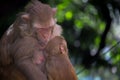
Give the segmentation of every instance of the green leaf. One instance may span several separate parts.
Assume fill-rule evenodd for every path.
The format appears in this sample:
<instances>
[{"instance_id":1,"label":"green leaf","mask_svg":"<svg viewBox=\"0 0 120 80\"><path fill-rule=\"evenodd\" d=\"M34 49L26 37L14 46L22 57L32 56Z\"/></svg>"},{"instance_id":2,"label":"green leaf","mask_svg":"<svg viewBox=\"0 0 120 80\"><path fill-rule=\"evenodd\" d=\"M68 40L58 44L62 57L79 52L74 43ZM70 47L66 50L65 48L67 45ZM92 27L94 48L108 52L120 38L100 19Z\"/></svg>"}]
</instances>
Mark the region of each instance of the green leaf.
<instances>
[{"instance_id":1,"label":"green leaf","mask_svg":"<svg viewBox=\"0 0 120 80\"><path fill-rule=\"evenodd\" d=\"M63 4L59 4L57 7L58 10L62 10L65 9L66 6Z\"/></svg>"},{"instance_id":2,"label":"green leaf","mask_svg":"<svg viewBox=\"0 0 120 80\"><path fill-rule=\"evenodd\" d=\"M102 22L100 24L100 31L103 31L105 28L105 24L106 23Z\"/></svg>"},{"instance_id":3,"label":"green leaf","mask_svg":"<svg viewBox=\"0 0 120 80\"><path fill-rule=\"evenodd\" d=\"M67 20L71 20L73 16L73 15L72 11L68 11L67 13L66 11L65 17Z\"/></svg>"},{"instance_id":4,"label":"green leaf","mask_svg":"<svg viewBox=\"0 0 120 80\"><path fill-rule=\"evenodd\" d=\"M100 37L96 37L95 40L95 45L99 46L100 41Z\"/></svg>"},{"instance_id":5,"label":"green leaf","mask_svg":"<svg viewBox=\"0 0 120 80\"><path fill-rule=\"evenodd\" d=\"M75 20L75 26L79 29L81 29L83 26L83 22L79 20Z\"/></svg>"}]
</instances>

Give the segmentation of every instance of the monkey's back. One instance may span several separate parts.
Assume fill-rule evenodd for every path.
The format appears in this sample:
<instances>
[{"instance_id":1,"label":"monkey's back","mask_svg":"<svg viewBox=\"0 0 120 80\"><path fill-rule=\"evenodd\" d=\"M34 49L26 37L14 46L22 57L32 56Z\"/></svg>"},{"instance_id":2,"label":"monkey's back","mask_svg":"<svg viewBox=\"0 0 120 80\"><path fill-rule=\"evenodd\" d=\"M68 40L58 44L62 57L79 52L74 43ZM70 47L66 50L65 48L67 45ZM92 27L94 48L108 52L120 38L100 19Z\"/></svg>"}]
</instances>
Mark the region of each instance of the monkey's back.
<instances>
[{"instance_id":1,"label":"monkey's back","mask_svg":"<svg viewBox=\"0 0 120 80\"><path fill-rule=\"evenodd\" d=\"M51 80L77 80L77 79L74 68L73 67L69 59L69 58L62 54L60 55L53 56L47 60L46 67L48 78Z\"/></svg>"}]
</instances>

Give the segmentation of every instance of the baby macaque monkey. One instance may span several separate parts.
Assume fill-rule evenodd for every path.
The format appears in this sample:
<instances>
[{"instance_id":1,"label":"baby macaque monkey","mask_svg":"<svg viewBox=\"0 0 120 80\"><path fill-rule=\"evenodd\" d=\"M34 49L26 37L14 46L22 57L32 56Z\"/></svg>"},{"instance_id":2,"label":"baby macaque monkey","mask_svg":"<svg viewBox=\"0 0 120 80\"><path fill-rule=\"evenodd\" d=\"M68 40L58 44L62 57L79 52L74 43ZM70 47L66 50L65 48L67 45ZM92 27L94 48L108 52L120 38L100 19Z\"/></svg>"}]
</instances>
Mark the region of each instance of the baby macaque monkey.
<instances>
[{"instance_id":1,"label":"baby macaque monkey","mask_svg":"<svg viewBox=\"0 0 120 80\"><path fill-rule=\"evenodd\" d=\"M57 36L55 37L49 41L45 49L46 61L46 69L47 73L46 71L48 78L48 80L77 80L77 77L74 69L69 59L68 55L68 51L66 42L64 38L60 36Z\"/></svg>"}]
</instances>

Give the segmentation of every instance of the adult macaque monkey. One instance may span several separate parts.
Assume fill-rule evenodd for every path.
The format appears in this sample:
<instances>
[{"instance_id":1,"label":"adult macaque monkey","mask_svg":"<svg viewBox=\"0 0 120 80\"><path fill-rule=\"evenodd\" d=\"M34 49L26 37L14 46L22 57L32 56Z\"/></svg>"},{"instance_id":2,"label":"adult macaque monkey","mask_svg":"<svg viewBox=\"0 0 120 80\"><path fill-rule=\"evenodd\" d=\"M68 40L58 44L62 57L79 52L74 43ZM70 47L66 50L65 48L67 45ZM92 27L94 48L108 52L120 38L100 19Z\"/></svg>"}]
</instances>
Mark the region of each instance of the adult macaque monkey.
<instances>
[{"instance_id":1,"label":"adult macaque monkey","mask_svg":"<svg viewBox=\"0 0 120 80\"><path fill-rule=\"evenodd\" d=\"M36 0L32 0L30 4L26 6L25 10L26 11L19 14L17 19L16 20L13 24L7 31L3 36L0 42L0 80L25 80L23 79L32 80L47 80L47 79L44 67L44 62L45 60L44 55L42 52L48 41L54 36L55 36L53 32L57 32L55 28L57 28L56 23L54 18L55 12L56 12L54 8L51 8L51 7ZM11 73L13 74L8 74Z\"/></svg>"},{"instance_id":2,"label":"adult macaque monkey","mask_svg":"<svg viewBox=\"0 0 120 80\"><path fill-rule=\"evenodd\" d=\"M57 36L55 37L49 41L45 49L46 61L46 69L47 73L46 71L49 80L77 80L77 76L76 75L73 67L69 59L68 55L68 51L66 42L64 38L60 36Z\"/></svg>"}]
</instances>

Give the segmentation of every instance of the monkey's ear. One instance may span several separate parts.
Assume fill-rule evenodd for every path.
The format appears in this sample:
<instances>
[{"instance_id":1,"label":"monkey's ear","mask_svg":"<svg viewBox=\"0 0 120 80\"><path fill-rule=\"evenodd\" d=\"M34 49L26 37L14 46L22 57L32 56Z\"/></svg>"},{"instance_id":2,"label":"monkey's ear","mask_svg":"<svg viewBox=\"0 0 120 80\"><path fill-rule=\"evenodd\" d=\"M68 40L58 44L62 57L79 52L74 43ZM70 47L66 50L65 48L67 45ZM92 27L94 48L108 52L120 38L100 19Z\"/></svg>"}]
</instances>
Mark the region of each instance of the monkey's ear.
<instances>
[{"instance_id":1,"label":"monkey's ear","mask_svg":"<svg viewBox=\"0 0 120 80\"><path fill-rule=\"evenodd\" d=\"M66 52L65 47L63 46L66 46L62 44L59 46L61 54L65 54Z\"/></svg>"},{"instance_id":2,"label":"monkey's ear","mask_svg":"<svg viewBox=\"0 0 120 80\"><path fill-rule=\"evenodd\" d=\"M23 20L28 21L30 19L29 14L23 14L21 17Z\"/></svg>"},{"instance_id":3,"label":"monkey's ear","mask_svg":"<svg viewBox=\"0 0 120 80\"><path fill-rule=\"evenodd\" d=\"M52 8L53 13L54 17L57 11L57 8Z\"/></svg>"}]
</instances>

